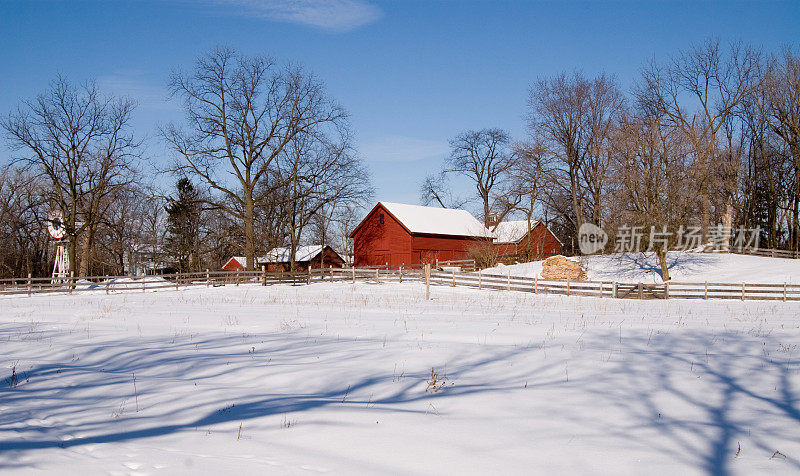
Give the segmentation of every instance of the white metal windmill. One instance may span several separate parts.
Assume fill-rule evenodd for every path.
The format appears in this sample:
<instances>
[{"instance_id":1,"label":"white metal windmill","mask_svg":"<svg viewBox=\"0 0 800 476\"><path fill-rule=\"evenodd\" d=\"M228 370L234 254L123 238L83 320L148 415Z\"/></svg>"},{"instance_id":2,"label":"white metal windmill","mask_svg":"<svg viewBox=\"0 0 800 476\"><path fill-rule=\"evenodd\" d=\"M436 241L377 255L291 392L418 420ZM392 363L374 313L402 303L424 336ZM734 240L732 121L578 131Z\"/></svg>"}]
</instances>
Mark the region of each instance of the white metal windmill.
<instances>
[{"instance_id":1,"label":"white metal windmill","mask_svg":"<svg viewBox=\"0 0 800 476\"><path fill-rule=\"evenodd\" d=\"M66 229L64 225L63 215L60 212L54 211L48 215L47 224L48 232L55 241L56 251L55 260L51 280L52 283L61 283L66 282L69 272L69 258L66 247L67 242L64 238L66 237Z\"/></svg>"}]
</instances>

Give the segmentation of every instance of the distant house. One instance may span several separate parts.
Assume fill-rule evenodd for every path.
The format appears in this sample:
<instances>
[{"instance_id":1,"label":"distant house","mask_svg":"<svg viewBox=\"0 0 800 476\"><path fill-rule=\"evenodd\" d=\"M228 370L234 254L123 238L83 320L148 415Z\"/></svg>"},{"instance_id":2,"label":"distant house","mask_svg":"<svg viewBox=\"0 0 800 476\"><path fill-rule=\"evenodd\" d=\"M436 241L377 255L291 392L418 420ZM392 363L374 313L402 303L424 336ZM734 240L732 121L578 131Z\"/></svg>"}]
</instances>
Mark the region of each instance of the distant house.
<instances>
[{"instance_id":1,"label":"distant house","mask_svg":"<svg viewBox=\"0 0 800 476\"><path fill-rule=\"evenodd\" d=\"M428 263L438 260L450 260L467 259L470 248L492 244L492 233L486 228L467 211L387 202L379 202L353 231L350 235L354 241L354 266L394 265Z\"/></svg>"},{"instance_id":2,"label":"distant house","mask_svg":"<svg viewBox=\"0 0 800 476\"><path fill-rule=\"evenodd\" d=\"M523 258L530 259L553 255L561 253L562 245L560 241L545 224L539 221L530 221L530 229L527 219L517 221L506 221L498 223L494 228L495 244L499 256L517 256Z\"/></svg>"},{"instance_id":3,"label":"distant house","mask_svg":"<svg viewBox=\"0 0 800 476\"><path fill-rule=\"evenodd\" d=\"M171 267L168 263L171 259L161 245L144 243L137 243L126 253L125 262L125 267L130 275L151 275L169 272L171 271Z\"/></svg>"},{"instance_id":4,"label":"distant house","mask_svg":"<svg viewBox=\"0 0 800 476\"><path fill-rule=\"evenodd\" d=\"M341 268L345 265L345 260L334 250L330 246L314 245L298 247L295 254L296 271L305 271L309 269L330 268L328 267ZM271 249L264 257L257 258L259 266L265 265L270 272L283 271L290 271L291 250L287 247Z\"/></svg>"},{"instance_id":5,"label":"distant house","mask_svg":"<svg viewBox=\"0 0 800 476\"><path fill-rule=\"evenodd\" d=\"M223 270L228 271L243 271L247 269L247 262L246 257L234 256L229 259L222 267Z\"/></svg>"}]
</instances>

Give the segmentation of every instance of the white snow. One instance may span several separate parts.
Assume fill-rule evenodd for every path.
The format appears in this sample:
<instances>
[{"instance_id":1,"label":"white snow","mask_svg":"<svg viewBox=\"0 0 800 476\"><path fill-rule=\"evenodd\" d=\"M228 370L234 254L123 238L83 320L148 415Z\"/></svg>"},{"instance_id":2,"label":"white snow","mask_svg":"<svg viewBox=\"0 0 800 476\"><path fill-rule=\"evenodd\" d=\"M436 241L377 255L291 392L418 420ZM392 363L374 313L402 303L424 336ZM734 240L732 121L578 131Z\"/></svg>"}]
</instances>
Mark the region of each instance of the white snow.
<instances>
[{"instance_id":1,"label":"white snow","mask_svg":"<svg viewBox=\"0 0 800 476\"><path fill-rule=\"evenodd\" d=\"M320 472L350 474L796 474L800 469L800 303L672 300L633 301L435 287L428 302L423 284L316 283L309 286L237 286L132 293L0 297L0 472L78 474L303 474ZM437 392L429 388L431 368L438 374ZM10 385L13 365L17 385Z\"/></svg>"},{"instance_id":2,"label":"white snow","mask_svg":"<svg viewBox=\"0 0 800 476\"><path fill-rule=\"evenodd\" d=\"M466 210L440 208L387 202L379 202L384 207L412 233L418 233L478 237L493 237L492 233Z\"/></svg>"},{"instance_id":3,"label":"white snow","mask_svg":"<svg viewBox=\"0 0 800 476\"><path fill-rule=\"evenodd\" d=\"M667 258L671 280L677 282L770 283L782 283L795 284L800 283L800 260L721 253L668 252ZM587 271L588 279L596 281L639 282L662 282L660 265L656 256L652 253L596 255L569 258L581 263L582 267ZM530 262L487 269L483 272L533 277L541 274L543 261Z\"/></svg>"}]
</instances>

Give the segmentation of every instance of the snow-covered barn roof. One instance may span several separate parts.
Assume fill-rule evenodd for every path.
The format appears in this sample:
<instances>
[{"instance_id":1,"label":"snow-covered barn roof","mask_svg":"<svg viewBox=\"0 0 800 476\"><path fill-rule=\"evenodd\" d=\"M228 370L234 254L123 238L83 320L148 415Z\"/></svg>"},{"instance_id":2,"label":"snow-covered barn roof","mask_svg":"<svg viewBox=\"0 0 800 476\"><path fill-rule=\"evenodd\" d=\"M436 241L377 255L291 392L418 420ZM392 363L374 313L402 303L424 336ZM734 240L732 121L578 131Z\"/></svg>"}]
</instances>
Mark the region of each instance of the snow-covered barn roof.
<instances>
[{"instance_id":1,"label":"snow-covered barn roof","mask_svg":"<svg viewBox=\"0 0 800 476\"><path fill-rule=\"evenodd\" d=\"M527 220L518 220L516 221L506 221L498 223L494 229L495 243L517 243L525 237L529 230ZM539 224L538 220L532 220L530 223L530 230L534 229Z\"/></svg>"},{"instance_id":2,"label":"snow-covered barn roof","mask_svg":"<svg viewBox=\"0 0 800 476\"><path fill-rule=\"evenodd\" d=\"M282 247L270 250L265 256L258 258L258 262L273 263L286 263L290 262L291 249L288 247ZM304 262L309 261L322 251L323 245L309 245L298 247L295 254L295 262Z\"/></svg>"},{"instance_id":3,"label":"snow-covered barn roof","mask_svg":"<svg viewBox=\"0 0 800 476\"><path fill-rule=\"evenodd\" d=\"M387 202L379 202L382 206L398 220L412 233L478 237L492 237L492 233L487 229L467 211L463 210L421 206Z\"/></svg>"}]
</instances>

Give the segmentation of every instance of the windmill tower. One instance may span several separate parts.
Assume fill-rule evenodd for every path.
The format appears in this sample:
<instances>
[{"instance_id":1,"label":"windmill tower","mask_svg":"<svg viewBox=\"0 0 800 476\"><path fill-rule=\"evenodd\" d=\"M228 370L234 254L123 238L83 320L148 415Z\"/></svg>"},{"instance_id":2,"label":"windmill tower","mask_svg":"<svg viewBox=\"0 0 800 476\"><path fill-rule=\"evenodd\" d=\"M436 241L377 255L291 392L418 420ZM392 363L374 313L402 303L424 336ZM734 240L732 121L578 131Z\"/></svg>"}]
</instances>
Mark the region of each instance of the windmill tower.
<instances>
[{"instance_id":1,"label":"windmill tower","mask_svg":"<svg viewBox=\"0 0 800 476\"><path fill-rule=\"evenodd\" d=\"M56 252L54 265L50 283L56 284L66 282L69 274L69 259L66 247L67 242L64 238L66 237L66 231L63 221L63 216L57 212L51 212L48 216L48 223L47 228L50 235L55 241Z\"/></svg>"}]
</instances>

